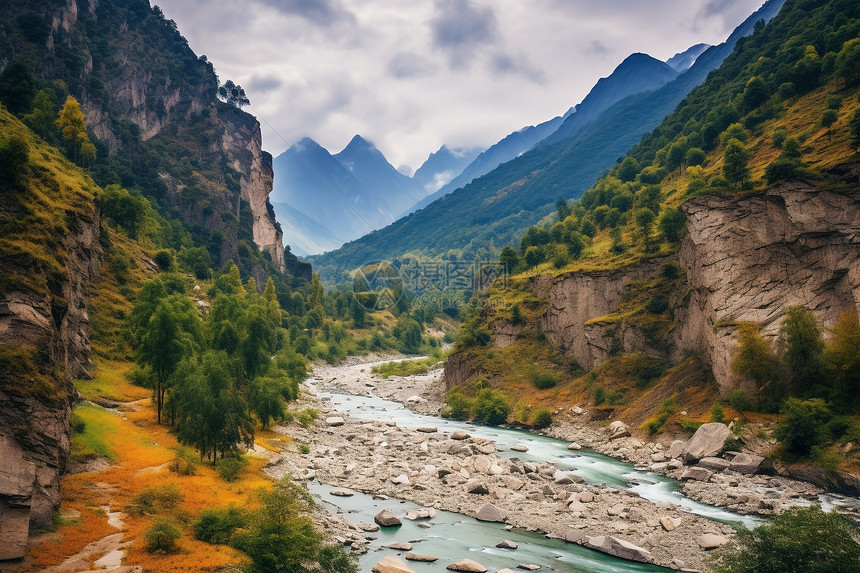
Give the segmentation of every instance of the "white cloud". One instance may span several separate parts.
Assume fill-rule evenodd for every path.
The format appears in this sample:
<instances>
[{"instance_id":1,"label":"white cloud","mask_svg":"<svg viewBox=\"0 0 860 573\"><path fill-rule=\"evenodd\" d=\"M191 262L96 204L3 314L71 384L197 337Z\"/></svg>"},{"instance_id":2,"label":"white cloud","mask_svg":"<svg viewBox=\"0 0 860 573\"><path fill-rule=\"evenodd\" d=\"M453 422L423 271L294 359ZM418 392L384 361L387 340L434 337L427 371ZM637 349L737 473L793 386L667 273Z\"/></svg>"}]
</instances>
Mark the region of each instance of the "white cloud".
<instances>
[{"instance_id":1,"label":"white cloud","mask_svg":"<svg viewBox=\"0 0 860 573\"><path fill-rule=\"evenodd\" d=\"M644 52L664 60L698 42L720 43L742 19L759 7L764 0L534 0L530 2L475 0L251 0L243 3L223 0L156 0L167 16L174 19L196 53L209 56L221 78L240 82L252 102L249 110L263 120L264 147L276 155L306 135L336 153L357 133L374 142L393 164L415 167L442 144L452 147L489 145L523 126L542 122L579 103L598 79L607 75L631 52Z\"/></svg>"}]
</instances>

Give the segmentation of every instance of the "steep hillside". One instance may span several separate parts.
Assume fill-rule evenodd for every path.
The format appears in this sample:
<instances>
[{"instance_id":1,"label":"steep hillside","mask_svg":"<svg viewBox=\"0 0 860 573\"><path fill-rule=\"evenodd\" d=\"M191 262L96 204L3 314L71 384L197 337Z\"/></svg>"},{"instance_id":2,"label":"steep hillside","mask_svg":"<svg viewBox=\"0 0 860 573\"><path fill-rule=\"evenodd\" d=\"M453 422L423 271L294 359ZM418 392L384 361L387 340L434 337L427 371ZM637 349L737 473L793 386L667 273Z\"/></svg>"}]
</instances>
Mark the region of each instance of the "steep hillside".
<instances>
[{"instance_id":1,"label":"steep hillside","mask_svg":"<svg viewBox=\"0 0 860 573\"><path fill-rule=\"evenodd\" d=\"M95 201L97 186L58 152L34 136L29 129L4 110L0 109L0 155L3 203L0 207L0 455L3 461L0 473L0 559L21 557L26 552L28 529L50 525L59 502L59 481L70 449L68 426L76 393L70 379L86 376L90 366L90 351L88 305L92 287L98 281L101 269L100 216Z\"/></svg>"},{"instance_id":2,"label":"steep hillside","mask_svg":"<svg viewBox=\"0 0 860 573\"><path fill-rule=\"evenodd\" d=\"M427 160L413 173L412 179L421 186L426 194L431 194L447 184L477 158L484 150L478 147L466 148L453 148L443 145L440 149L429 155Z\"/></svg>"},{"instance_id":3,"label":"steep hillside","mask_svg":"<svg viewBox=\"0 0 860 573\"><path fill-rule=\"evenodd\" d=\"M529 228L518 246L503 249L502 258L518 275L492 289L464 327L458 352L451 356L445 378L449 387L467 393L480 375L512 397L534 403L549 401L557 406L591 403L596 416L620 416L654 433L670 419L681 427L727 410L741 416L740 409L775 413L788 395L821 399L828 416L857 413L857 346L841 355L837 349L855 328L860 304L860 244L856 230L860 214L860 82L860 9L851 2L835 0L821 3L787 1L779 15L749 38L651 133L577 202L560 206L550 224ZM819 439L822 448L850 440L857 422L846 422L849 429L836 429ZM810 336L802 345L792 338L798 315L804 317ZM799 362L789 352L792 343L811 351ZM821 449L789 455L827 457ZM738 362L742 353L758 353L752 362ZM843 457L842 468L857 461Z\"/></svg>"},{"instance_id":4,"label":"steep hillside","mask_svg":"<svg viewBox=\"0 0 860 573\"><path fill-rule=\"evenodd\" d=\"M602 171L612 166L619 157L674 109L682 99L728 56L739 39L752 32L756 22L772 18L783 4L783 0L771 0L736 29L726 42L705 51L691 68L658 90L641 95L628 97L607 109L574 137L544 146L539 146L439 200L383 229L346 245L337 251L313 258L321 273L329 277L336 277L368 260L392 259L410 251L438 255L453 249L461 250L465 256L472 256L477 248L486 248L492 242L497 245L509 242L520 234L528 222L536 222L552 211L556 198L576 198L592 185Z\"/></svg>"},{"instance_id":5,"label":"steep hillside","mask_svg":"<svg viewBox=\"0 0 860 573\"><path fill-rule=\"evenodd\" d=\"M197 57L171 21L145 0L126 2L103 1L86 4L70 0L59 2L5 2L0 9L0 43L4 56L0 65L5 71L13 63L22 64L35 79L31 93L58 80L81 104L102 160L92 176L101 185L116 183L142 191L169 218L179 219L190 229L197 243L205 244L215 261L237 260L246 269L267 267L284 272L289 267L301 275L309 274L294 258L285 257L281 233L267 199L272 180L271 157L262 151L259 125L253 117L217 100L218 81L212 66L204 57Z\"/></svg>"}]
</instances>

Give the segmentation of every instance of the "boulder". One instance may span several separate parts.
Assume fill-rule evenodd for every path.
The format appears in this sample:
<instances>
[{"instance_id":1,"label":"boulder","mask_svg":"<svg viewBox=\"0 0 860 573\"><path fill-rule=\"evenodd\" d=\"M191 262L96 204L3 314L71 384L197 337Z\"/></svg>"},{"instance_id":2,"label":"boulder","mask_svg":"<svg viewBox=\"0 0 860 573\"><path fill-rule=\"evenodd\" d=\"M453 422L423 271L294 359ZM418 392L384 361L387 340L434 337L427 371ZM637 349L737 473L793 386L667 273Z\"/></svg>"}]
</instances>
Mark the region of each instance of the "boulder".
<instances>
[{"instance_id":1,"label":"boulder","mask_svg":"<svg viewBox=\"0 0 860 573\"><path fill-rule=\"evenodd\" d=\"M350 497L354 495L354 492L342 489L335 489L330 492L330 495L338 497Z\"/></svg>"},{"instance_id":2,"label":"boulder","mask_svg":"<svg viewBox=\"0 0 860 573\"><path fill-rule=\"evenodd\" d=\"M682 518L672 518L668 516L661 516L659 520L664 530L668 531L672 531L677 528L680 524Z\"/></svg>"},{"instance_id":3,"label":"boulder","mask_svg":"<svg viewBox=\"0 0 860 573\"><path fill-rule=\"evenodd\" d=\"M371 571L375 573L416 573L404 563L395 557L385 557L375 564Z\"/></svg>"},{"instance_id":4,"label":"boulder","mask_svg":"<svg viewBox=\"0 0 860 573\"><path fill-rule=\"evenodd\" d=\"M512 541L508 540L503 540L503 541L497 544L496 547L498 548L514 550L518 549L518 544Z\"/></svg>"},{"instance_id":5,"label":"boulder","mask_svg":"<svg viewBox=\"0 0 860 573\"><path fill-rule=\"evenodd\" d=\"M470 559L463 559L447 566L446 570L465 572L472 572L483 573L487 571L487 568L477 562Z\"/></svg>"},{"instance_id":6,"label":"boulder","mask_svg":"<svg viewBox=\"0 0 860 573\"><path fill-rule=\"evenodd\" d=\"M704 550L712 550L728 543L729 539L721 535L708 533L698 536L696 539L697 544Z\"/></svg>"},{"instance_id":7,"label":"boulder","mask_svg":"<svg viewBox=\"0 0 860 573\"><path fill-rule=\"evenodd\" d=\"M533 571L540 569L540 565L530 564L518 564L517 568L520 569L524 570Z\"/></svg>"},{"instance_id":8,"label":"boulder","mask_svg":"<svg viewBox=\"0 0 860 573\"><path fill-rule=\"evenodd\" d=\"M694 462L706 457L715 457L722 451L725 441L732 434L727 425L717 422L702 424L684 446L681 456L686 463Z\"/></svg>"},{"instance_id":9,"label":"boulder","mask_svg":"<svg viewBox=\"0 0 860 573\"><path fill-rule=\"evenodd\" d=\"M404 557L408 560L415 561L431 563L436 561L439 559L436 557L434 557L417 554L411 553L407 553Z\"/></svg>"},{"instance_id":10,"label":"boulder","mask_svg":"<svg viewBox=\"0 0 860 573\"><path fill-rule=\"evenodd\" d=\"M527 452L529 448L523 445L521 445L517 444L510 447L510 450L518 452Z\"/></svg>"},{"instance_id":11,"label":"boulder","mask_svg":"<svg viewBox=\"0 0 860 573\"><path fill-rule=\"evenodd\" d=\"M571 450L576 451L581 450L582 446L576 442L571 442L567 447L568 450Z\"/></svg>"},{"instance_id":12,"label":"boulder","mask_svg":"<svg viewBox=\"0 0 860 573\"><path fill-rule=\"evenodd\" d=\"M629 427L623 422L619 420L616 420L609 425L609 429L610 433L609 440L612 440L624 437L630 437Z\"/></svg>"},{"instance_id":13,"label":"boulder","mask_svg":"<svg viewBox=\"0 0 860 573\"><path fill-rule=\"evenodd\" d=\"M724 471L730 467L730 462L722 458L716 457L705 457L700 460L697 465L704 468L715 471Z\"/></svg>"},{"instance_id":14,"label":"boulder","mask_svg":"<svg viewBox=\"0 0 860 573\"><path fill-rule=\"evenodd\" d=\"M732 460L729 466L731 470L747 474L753 474L757 472L759 467L764 460L764 458L753 454L739 453Z\"/></svg>"},{"instance_id":15,"label":"boulder","mask_svg":"<svg viewBox=\"0 0 860 573\"><path fill-rule=\"evenodd\" d=\"M474 449L481 453L489 455L496 452L496 448L494 444L490 442L485 443L473 445Z\"/></svg>"},{"instance_id":16,"label":"boulder","mask_svg":"<svg viewBox=\"0 0 860 573\"><path fill-rule=\"evenodd\" d=\"M588 491L582 491L577 496L578 501L585 503L589 503L594 501L594 496L592 492Z\"/></svg>"},{"instance_id":17,"label":"boulder","mask_svg":"<svg viewBox=\"0 0 860 573\"><path fill-rule=\"evenodd\" d=\"M420 427L416 428L417 433L418 432L425 433L433 433L437 432L437 428L435 427L429 426L427 427Z\"/></svg>"},{"instance_id":18,"label":"boulder","mask_svg":"<svg viewBox=\"0 0 860 573\"><path fill-rule=\"evenodd\" d=\"M646 550L629 542L610 536L594 536L584 538L583 543L584 546L624 559L645 563L652 563L651 553Z\"/></svg>"},{"instance_id":19,"label":"boulder","mask_svg":"<svg viewBox=\"0 0 860 573\"><path fill-rule=\"evenodd\" d=\"M398 485L409 485L410 481L409 477L404 473L402 473L394 477L390 478L391 483Z\"/></svg>"},{"instance_id":20,"label":"boulder","mask_svg":"<svg viewBox=\"0 0 860 573\"><path fill-rule=\"evenodd\" d=\"M325 421L329 427L334 427L343 426L345 423L344 418L340 416L333 416L331 417L327 417Z\"/></svg>"},{"instance_id":21,"label":"boulder","mask_svg":"<svg viewBox=\"0 0 860 573\"><path fill-rule=\"evenodd\" d=\"M456 431L451 434L450 438L453 440L465 440L471 437L468 433L461 431Z\"/></svg>"},{"instance_id":22,"label":"boulder","mask_svg":"<svg viewBox=\"0 0 860 573\"><path fill-rule=\"evenodd\" d=\"M618 503L606 509L608 515L613 516L618 516L622 514L626 509L624 505L620 503Z\"/></svg>"},{"instance_id":23,"label":"boulder","mask_svg":"<svg viewBox=\"0 0 860 573\"><path fill-rule=\"evenodd\" d=\"M473 464L475 471L482 473L488 473L492 463L489 457L483 456L478 456L475 460Z\"/></svg>"},{"instance_id":24,"label":"boulder","mask_svg":"<svg viewBox=\"0 0 860 573\"><path fill-rule=\"evenodd\" d=\"M385 546L387 548L400 551L411 551L413 546L409 543L396 542Z\"/></svg>"},{"instance_id":25,"label":"boulder","mask_svg":"<svg viewBox=\"0 0 860 573\"><path fill-rule=\"evenodd\" d=\"M486 504L478 510L476 517L479 521L492 522L504 522L500 509L491 504Z\"/></svg>"},{"instance_id":26,"label":"boulder","mask_svg":"<svg viewBox=\"0 0 860 573\"><path fill-rule=\"evenodd\" d=\"M673 459L679 457L683 451L686 442L682 440L674 440L671 444L666 454L667 459Z\"/></svg>"},{"instance_id":27,"label":"boulder","mask_svg":"<svg viewBox=\"0 0 860 573\"><path fill-rule=\"evenodd\" d=\"M712 475L711 471L705 468L699 467L688 467L680 477L681 480L692 480L701 481L705 482L709 480Z\"/></svg>"},{"instance_id":28,"label":"boulder","mask_svg":"<svg viewBox=\"0 0 860 573\"><path fill-rule=\"evenodd\" d=\"M488 489L483 483L479 483L472 486L467 489L467 493L472 494L481 495L485 495L489 493Z\"/></svg>"},{"instance_id":29,"label":"boulder","mask_svg":"<svg viewBox=\"0 0 860 573\"><path fill-rule=\"evenodd\" d=\"M402 524L401 520L394 515L390 510L386 509L380 512L374 517L374 521L379 525L383 527L391 527L403 525Z\"/></svg>"}]
</instances>

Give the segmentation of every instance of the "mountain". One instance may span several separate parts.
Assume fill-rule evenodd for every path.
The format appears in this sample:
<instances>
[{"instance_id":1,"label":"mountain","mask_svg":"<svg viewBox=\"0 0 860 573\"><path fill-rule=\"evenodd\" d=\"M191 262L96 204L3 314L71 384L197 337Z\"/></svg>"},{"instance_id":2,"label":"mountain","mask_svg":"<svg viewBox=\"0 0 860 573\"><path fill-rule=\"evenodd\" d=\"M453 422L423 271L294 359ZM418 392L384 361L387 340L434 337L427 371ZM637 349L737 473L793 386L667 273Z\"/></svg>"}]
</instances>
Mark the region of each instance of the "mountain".
<instances>
[{"instance_id":1,"label":"mountain","mask_svg":"<svg viewBox=\"0 0 860 573\"><path fill-rule=\"evenodd\" d=\"M431 255L439 255L456 248L462 256L472 256L492 243L500 245L513 241L524 229L552 211L557 198L577 198L594 183L602 172L610 167L646 133L653 129L698 85L729 56L739 39L751 33L759 20L768 21L778 13L785 0L770 0L733 31L727 41L702 53L691 68L657 90L628 97L612 105L572 137L548 144L539 145L457 190L385 228L345 245L336 251L312 259L321 274L331 281L367 260L390 260L408 252L421 252Z\"/></svg>"},{"instance_id":2,"label":"mountain","mask_svg":"<svg viewBox=\"0 0 860 573\"><path fill-rule=\"evenodd\" d=\"M510 134L500 141L481 153L458 175L446 184L417 203L412 210L418 210L453 191L460 188L475 179L493 170L501 164L511 160L532 148L537 143L556 130L563 120L563 117L556 117L535 126L528 126Z\"/></svg>"},{"instance_id":3,"label":"mountain","mask_svg":"<svg viewBox=\"0 0 860 573\"><path fill-rule=\"evenodd\" d=\"M654 90L674 79L679 74L673 67L646 54L634 53L617 66L610 76L599 79L584 100L575 107L575 112L569 115L556 131L539 143L542 145L547 145L576 135L580 130L613 104L631 95Z\"/></svg>"},{"instance_id":4,"label":"mountain","mask_svg":"<svg viewBox=\"0 0 860 573\"><path fill-rule=\"evenodd\" d=\"M464 170L484 150L478 147L464 148L450 148L446 145L442 145L439 150L429 155L427 160L412 174L412 179L423 188L425 194L432 194L447 184Z\"/></svg>"},{"instance_id":5,"label":"mountain","mask_svg":"<svg viewBox=\"0 0 860 573\"><path fill-rule=\"evenodd\" d=\"M677 53L666 61L667 64L679 73L689 69L695 62L699 55L712 46L703 42L692 46L683 52Z\"/></svg>"},{"instance_id":6,"label":"mountain","mask_svg":"<svg viewBox=\"0 0 860 573\"><path fill-rule=\"evenodd\" d=\"M346 242L389 224L416 203L425 193L419 183L396 170L373 144L357 134L342 151L334 155L310 138L304 138L273 160L274 180L272 200L277 218L285 224L285 238L297 254L304 255L334 249Z\"/></svg>"}]
</instances>

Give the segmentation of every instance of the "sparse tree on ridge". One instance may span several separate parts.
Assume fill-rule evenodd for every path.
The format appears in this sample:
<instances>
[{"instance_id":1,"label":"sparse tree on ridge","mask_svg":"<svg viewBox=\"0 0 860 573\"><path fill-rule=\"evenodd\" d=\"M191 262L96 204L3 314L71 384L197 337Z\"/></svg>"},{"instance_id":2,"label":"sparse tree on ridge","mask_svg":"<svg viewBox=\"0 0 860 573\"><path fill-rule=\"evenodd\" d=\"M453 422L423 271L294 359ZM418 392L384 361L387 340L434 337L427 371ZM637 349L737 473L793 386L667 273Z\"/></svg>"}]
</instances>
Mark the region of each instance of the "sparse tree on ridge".
<instances>
[{"instance_id":1,"label":"sparse tree on ridge","mask_svg":"<svg viewBox=\"0 0 860 573\"><path fill-rule=\"evenodd\" d=\"M250 105L250 101L247 97L244 90L240 85L236 84L231 80L228 80L218 88L218 97L227 103L239 108Z\"/></svg>"}]
</instances>

